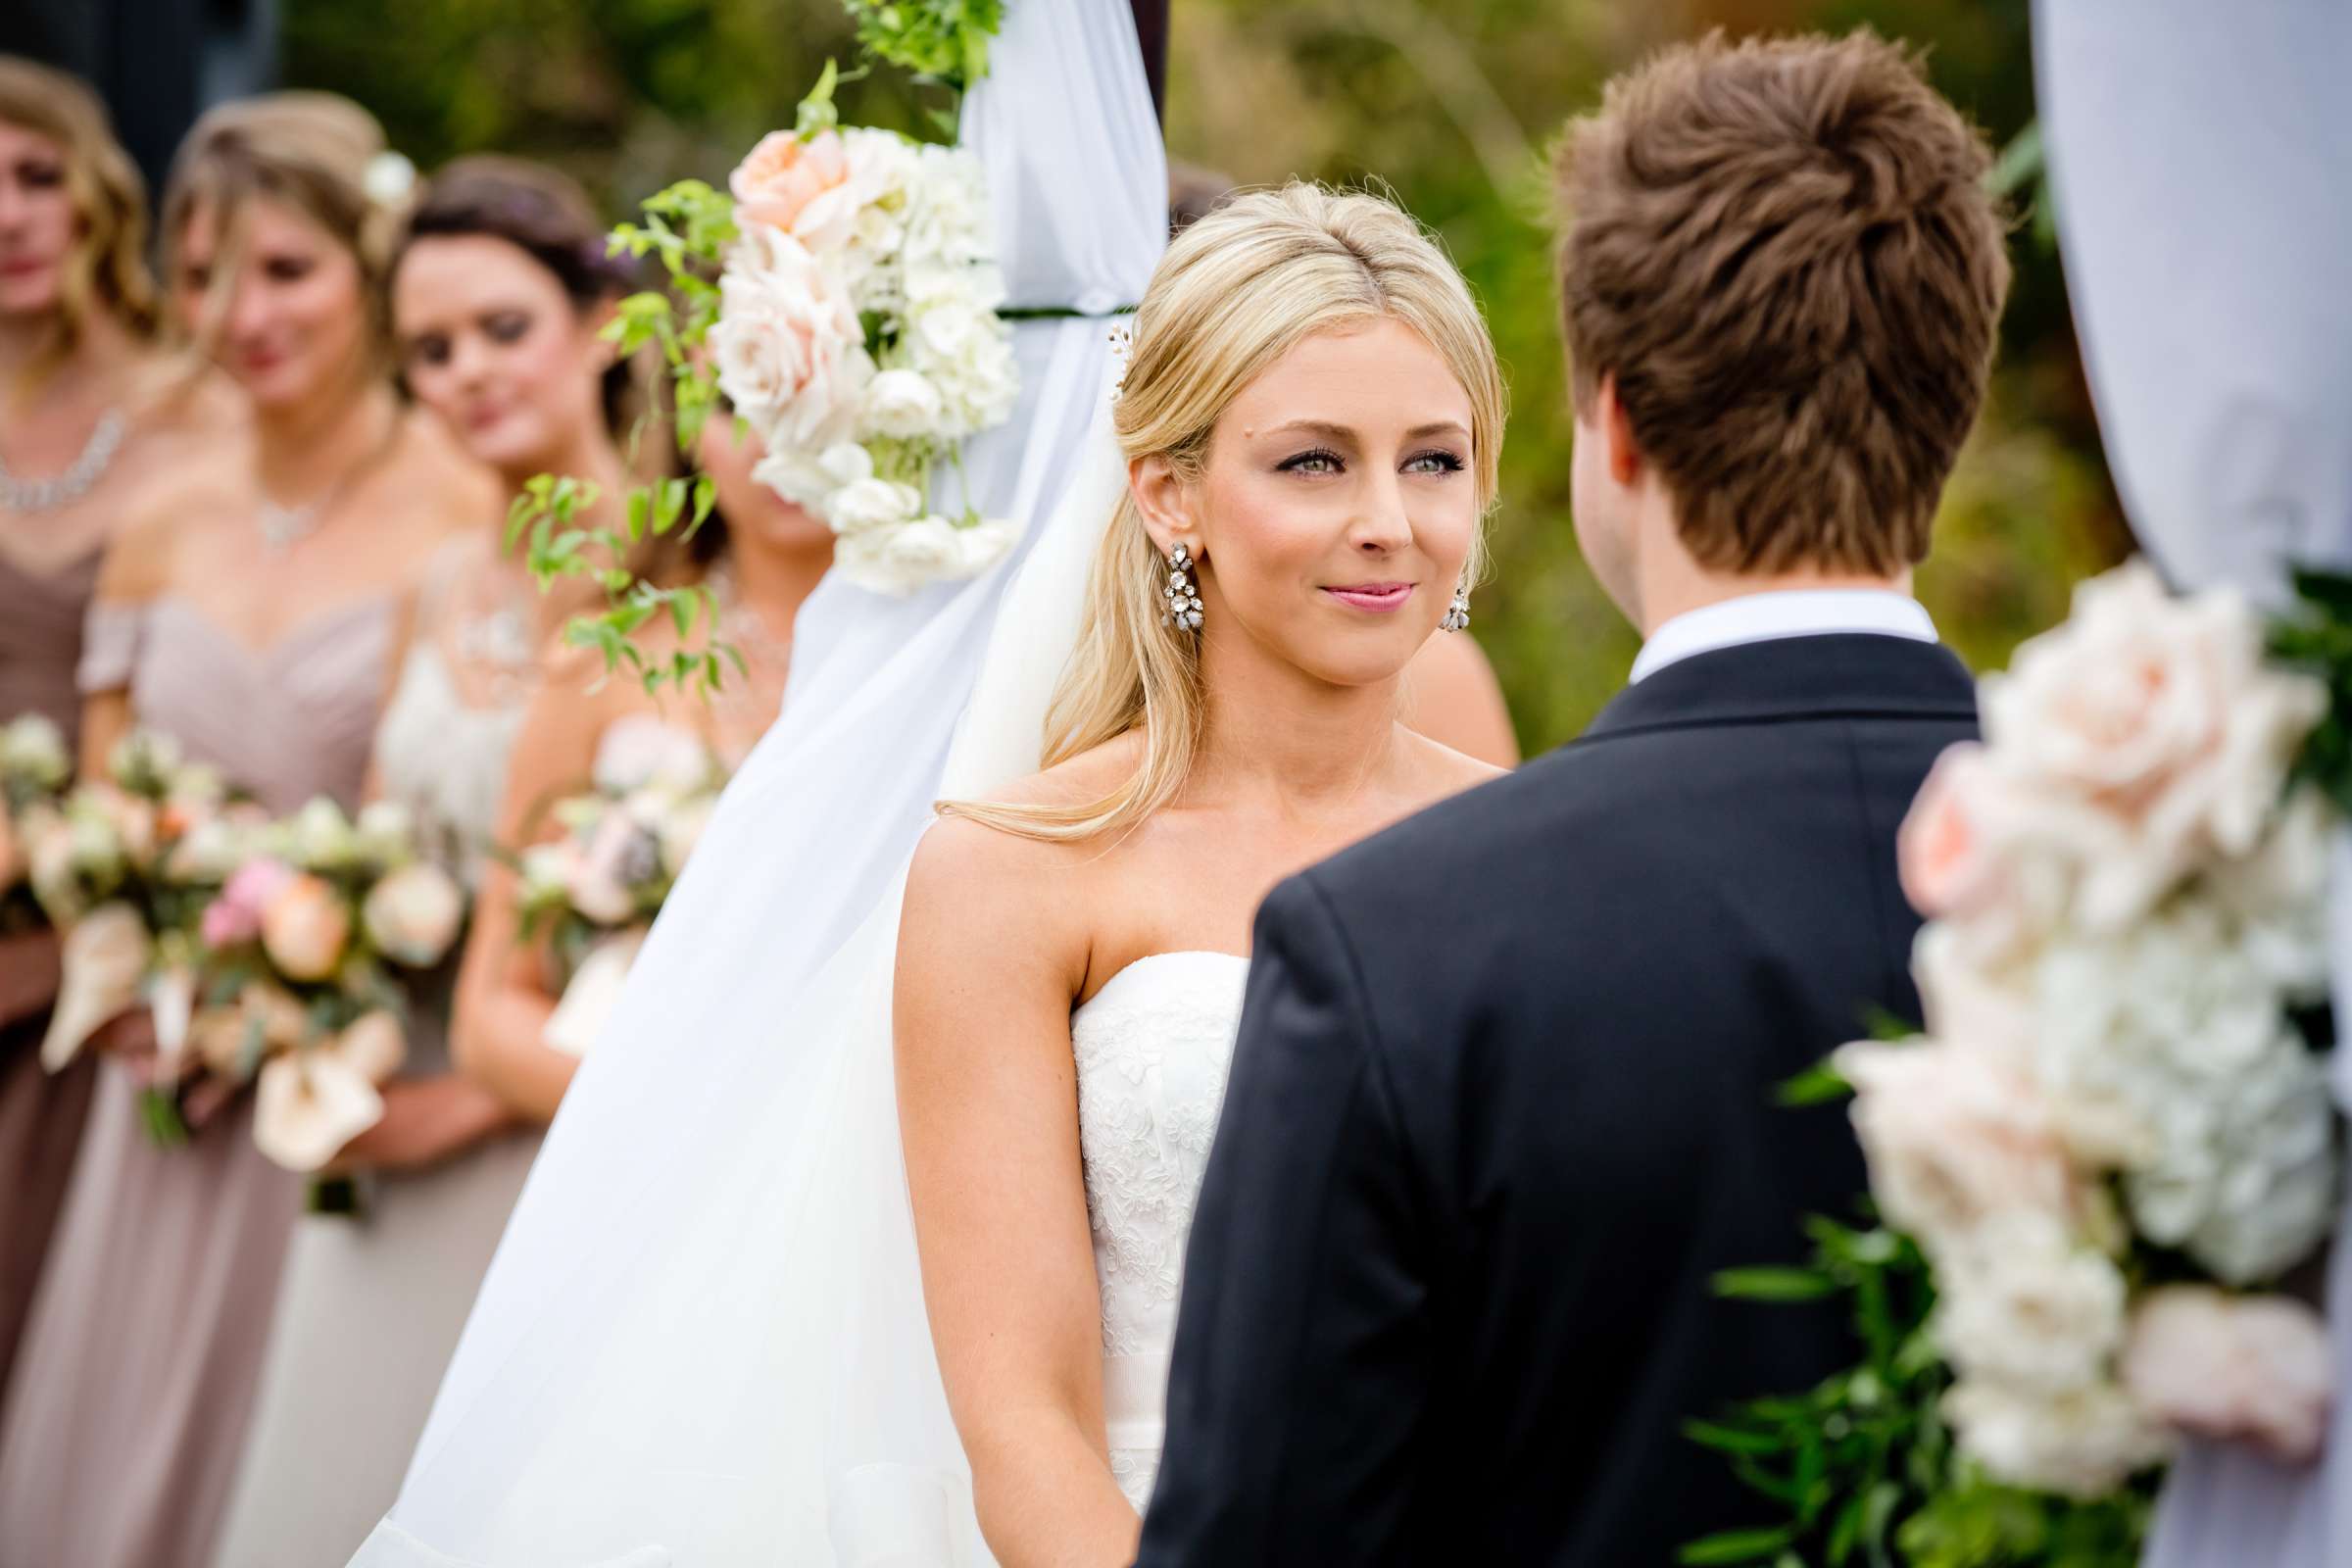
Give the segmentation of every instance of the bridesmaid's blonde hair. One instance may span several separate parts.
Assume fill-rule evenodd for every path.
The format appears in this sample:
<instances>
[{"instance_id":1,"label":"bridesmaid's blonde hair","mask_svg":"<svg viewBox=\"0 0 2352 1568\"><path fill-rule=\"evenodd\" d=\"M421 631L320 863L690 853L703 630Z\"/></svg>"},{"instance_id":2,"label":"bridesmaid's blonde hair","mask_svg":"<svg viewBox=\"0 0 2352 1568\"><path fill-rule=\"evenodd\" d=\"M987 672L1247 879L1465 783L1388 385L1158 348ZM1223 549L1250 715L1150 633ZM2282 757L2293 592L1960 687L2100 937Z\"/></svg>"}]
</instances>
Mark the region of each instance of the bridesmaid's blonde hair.
<instances>
[{"instance_id":1,"label":"bridesmaid's blonde hair","mask_svg":"<svg viewBox=\"0 0 2352 1568\"><path fill-rule=\"evenodd\" d=\"M147 234L146 188L133 162L116 138L102 101L76 78L32 61L0 54L0 121L56 140L63 154L66 191L78 219L78 232L67 259L62 281L59 333L30 370L32 385L73 356L86 322L97 315L111 316L135 338L147 338L158 324L157 292L144 256Z\"/></svg>"},{"instance_id":2,"label":"bridesmaid's blonde hair","mask_svg":"<svg viewBox=\"0 0 2352 1568\"><path fill-rule=\"evenodd\" d=\"M226 102L200 117L175 153L163 205L164 242L173 272L189 222L200 210L215 216L224 251L234 247L239 219L252 199L267 198L286 205L318 224L353 255L359 264L372 328L371 343L381 358L389 349L388 273L408 211L407 199L369 194L369 167L388 150L381 126L369 113L346 98L324 92L285 91ZM209 315L224 304L232 268L216 265ZM204 323L180 323L199 331Z\"/></svg>"},{"instance_id":3,"label":"bridesmaid's blonde hair","mask_svg":"<svg viewBox=\"0 0 2352 1568\"><path fill-rule=\"evenodd\" d=\"M1471 401L1472 470L1482 517L1494 496L1506 400L1496 356L1483 318L1459 272L1413 219L1385 199L1298 183L1243 196L1194 222L1171 243L1141 302L1114 425L1126 458L1163 457L1188 479L1201 472L1217 419L1240 392L1299 343L1316 334L1388 318L1411 326L1445 361ZM1167 573L1130 494L1122 496L1095 561L1078 643L1048 712L1043 760L1047 768L1140 728L1144 758L1128 781L1099 800L1069 806L942 802L939 809L1033 839L1076 841L1133 826L1173 800L1190 774L1206 711L1196 635L1165 623L1161 591ZM1464 571L1473 580L1484 566L1483 526Z\"/></svg>"}]
</instances>

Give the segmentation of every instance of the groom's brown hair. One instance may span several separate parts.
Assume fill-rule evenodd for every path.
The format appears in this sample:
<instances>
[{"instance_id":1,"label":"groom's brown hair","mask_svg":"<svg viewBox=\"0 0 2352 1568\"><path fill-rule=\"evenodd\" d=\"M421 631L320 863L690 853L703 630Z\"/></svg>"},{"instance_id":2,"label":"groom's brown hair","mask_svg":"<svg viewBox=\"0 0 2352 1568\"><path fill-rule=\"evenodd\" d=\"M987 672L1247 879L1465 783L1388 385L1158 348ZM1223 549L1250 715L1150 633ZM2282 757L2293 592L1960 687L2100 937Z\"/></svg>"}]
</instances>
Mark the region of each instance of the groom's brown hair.
<instances>
[{"instance_id":1,"label":"groom's brown hair","mask_svg":"<svg viewBox=\"0 0 2352 1568\"><path fill-rule=\"evenodd\" d=\"M1939 491L1982 405L2009 275L2003 216L1984 184L1991 157L1983 136L1929 85L1912 54L1868 33L1726 44L1720 34L1667 51L1607 86L1599 112L1571 122L1556 167L1566 224L1559 257L1564 323L1579 409L1610 375L1638 445L1674 493L1683 540L1701 564L1720 570L1770 572L1811 566L1889 574L1925 557Z\"/></svg>"}]
</instances>

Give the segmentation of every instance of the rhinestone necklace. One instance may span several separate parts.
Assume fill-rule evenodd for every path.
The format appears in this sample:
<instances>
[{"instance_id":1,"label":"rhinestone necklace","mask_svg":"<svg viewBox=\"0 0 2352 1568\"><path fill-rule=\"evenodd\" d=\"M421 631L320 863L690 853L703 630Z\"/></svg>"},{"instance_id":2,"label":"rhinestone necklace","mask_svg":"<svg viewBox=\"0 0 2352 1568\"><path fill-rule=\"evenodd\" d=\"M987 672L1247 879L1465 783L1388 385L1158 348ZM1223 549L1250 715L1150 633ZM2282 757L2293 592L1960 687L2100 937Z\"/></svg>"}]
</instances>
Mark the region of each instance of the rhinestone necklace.
<instances>
[{"instance_id":1,"label":"rhinestone necklace","mask_svg":"<svg viewBox=\"0 0 2352 1568\"><path fill-rule=\"evenodd\" d=\"M267 557L281 558L319 529L333 504L392 447L401 427L397 409L385 436L311 501L294 507L281 506L264 495L257 517L257 525Z\"/></svg>"},{"instance_id":2,"label":"rhinestone necklace","mask_svg":"<svg viewBox=\"0 0 2352 1568\"><path fill-rule=\"evenodd\" d=\"M0 461L0 508L19 513L35 513L60 509L81 499L107 473L121 445L126 424L119 412L110 409L101 416L79 455L63 472L46 478L26 479L11 474Z\"/></svg>"}]
</instances>

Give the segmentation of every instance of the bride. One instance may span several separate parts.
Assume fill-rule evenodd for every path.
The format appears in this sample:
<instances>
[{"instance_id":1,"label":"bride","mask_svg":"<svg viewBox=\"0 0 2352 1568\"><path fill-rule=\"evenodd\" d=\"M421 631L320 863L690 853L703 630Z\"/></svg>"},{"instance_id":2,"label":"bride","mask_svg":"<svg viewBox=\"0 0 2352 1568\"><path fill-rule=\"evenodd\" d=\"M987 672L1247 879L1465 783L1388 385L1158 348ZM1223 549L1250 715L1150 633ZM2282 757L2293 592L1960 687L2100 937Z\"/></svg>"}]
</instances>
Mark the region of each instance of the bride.
<instances>
[{"instance_id":1,"label":"bride","mask_svg":"<svg viewBox=\"0 0 2352 1568\"><path fill-rule=\"evenodd\" d=\"M1019 439L974 441L964 463L991 514L1039 516L1008 569L893 606L828 581L804 610L792 701L725 796L534 1168L393 1509L353 1559L362 1568L744 1568L757 1564L982 1568L997 1549L1018 1564L1047 1533L1106 1562L1131 1547L1152 1463L1183 1235L1237 1015L1249 911L1275 875L1477 777L1483 769L1396 729L1397 676L1472 570L1501 427L1499 376L1467 290L1406 218L1379 201L1298 190L1243 204L1145 277L1160 242L1158 146L1127 7L1106 0L1023 0L966 108L966 134L1023 221L1001 229L1013 295L1103 307L1144 296L1124 395L1104 405L1100 320L1024 321ZM1007 1296L996 1237L1036 1256L1018 1212L978 1216L958 1204L1012 1184L1058 1226L1065 1287L1031 1299ZM1002 946L959 946L984 895L988 913L1060 942L1057 970L988 973ZM1074 1052L1088 1060L1084 1144L1106 1247L1100 1295L1088 1250ZM992 1357L985 1324L942 1294L936 1346L925 1282L1001 1313L1002 1331L1050 1354ZM1176 544L1185 545L1185 632L1158 624ZM904 975L908 1115L902 1144L892 1002ZM936 792L959 802L924 844L901 935L908 859ZM1027 1128L1059 1106L1058 1164L1033 1163ZM970 885L1009 862L1037 904ZM968 1095L985 1146L942 1113L943 1098ZM1077 1345L1093 1347L1064 1399L1055 1385ZM921 1256L908 1175L921 1186Z\"/></svg>"},{"instance_id":2,"label":"bride","mask_svg":"<svg viewBox=\"0 0 2352 1568\"><path fill-rule=\"evenodd\" d=\"M1045 770L987 799L946 803L908 871L895 972L897 1080L906 1167L931 1329L987 1544L1004 1565L1130 1562L1155 1466L1183 1245L1214 1128L1241 1005L1251 912L1277 880L1493 772L1399 723L1401 674L1467 586L1494 475L1504 401L1493 349L1462 280L1408 217L1379 199L1296 186L1236 201L1175 241L1145 296L1114 421L1130 481L1092 569L1081 640L1051 710Z\"/></svg>"}]
</instances>

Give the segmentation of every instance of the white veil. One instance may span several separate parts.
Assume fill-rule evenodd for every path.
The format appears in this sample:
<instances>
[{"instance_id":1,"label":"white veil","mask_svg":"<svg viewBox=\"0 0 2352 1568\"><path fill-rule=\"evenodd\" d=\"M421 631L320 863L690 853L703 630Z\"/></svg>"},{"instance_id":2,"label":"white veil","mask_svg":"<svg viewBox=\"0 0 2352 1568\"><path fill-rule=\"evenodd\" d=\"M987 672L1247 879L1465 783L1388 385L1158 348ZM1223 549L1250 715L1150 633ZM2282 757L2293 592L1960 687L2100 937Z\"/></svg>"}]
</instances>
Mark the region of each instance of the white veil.
<instances>
[{"instance_id":1,"label":"white veil","mask_svg":"<svg viewBox=\"0 0 2352 1568\"><path fill-rule=\"evenodd\" d=\"M1107 423L1107 322L1045 318L1015 326L1024 391L1012 420L969 446L964 467L982 512L1031 520L1009 561L981 579L892 602L828 578L802 612L785 710L730 787L635 967L613 1018L573 1084L501 1245L393 1510L353 1560L359 1568L569 1568L987 1564L925 1321L895 1116L888 1006L904 868L936 796L984 790L1037 767L1046 701L1074 642L1085 575L1125 477ZM987 77L965 100L962 140L982 159L1012 303L1102 313L1139 299L1164 242L1165 163L1127 0L1013 0Z\"/></svg>"}]
</instances>

